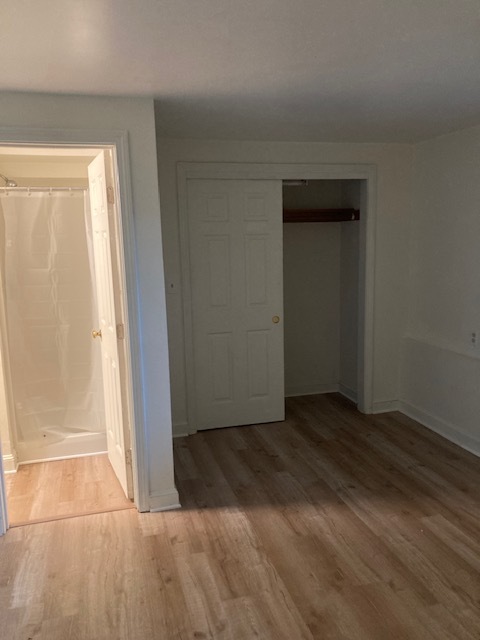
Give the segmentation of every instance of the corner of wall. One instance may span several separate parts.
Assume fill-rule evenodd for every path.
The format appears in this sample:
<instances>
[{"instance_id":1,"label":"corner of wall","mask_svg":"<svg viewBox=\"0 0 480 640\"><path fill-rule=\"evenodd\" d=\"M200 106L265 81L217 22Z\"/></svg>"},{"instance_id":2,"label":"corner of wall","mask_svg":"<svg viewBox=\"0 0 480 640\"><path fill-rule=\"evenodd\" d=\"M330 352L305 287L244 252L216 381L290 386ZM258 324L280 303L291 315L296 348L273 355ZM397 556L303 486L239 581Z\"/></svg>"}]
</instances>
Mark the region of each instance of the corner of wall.
<instances>
[{"instance_id":1,"label":"corner of wall","mask_svg":"<svg viewBox=\"0 0 480 640\"><path fill-rule=\"evenodd\" d=\"M409 417L415 420L427 428L464 449L475 455L480 457L480 437L470 435L463 433L454 425L444 420L429 413L422 409L402 400L399 404L400 411Z\"/></svg>"},{"instance_id":2,"label":"corner of wall","mask_svg":"<svg viewBox=\"0 0 480 640\"><path fill-rule=\"evenodd\" d=\"M150 512L158 512L177 509L182 507L181 506L179 499L178 491L174 487L170 492L159 494L152 494L149 499L150 505Z\"/></svg>"},{"instance_id":3,"label":"corner of wall","mask_svg":"<svg viewBox=\"0 0 480 640\"><path fill-rule=\"evenodd\" d=\"M480 358L470 343L471 331L477 331L480 309L475 275L479 267L477 239L480 229L478 218L478 203L480 196L480 169L478 163L480 148L480 126L421 141L413 147L413 188L412 209L409 224L408 297L408 313L406 330L401 343L401 411L451 441L480 456L480 446L478 381L480 373Z\"/></svg>"},{"instance_id":4,"label":"corner of wall","mask_svg":"<svg viewBox=\"0 0 480 640\"><path fill-rule=\"evenodd\" d=\"M15 452L10 453L2 455L4 472L7 473L12 473L17 471L18 467L18 461Z\"/></svg>"},{"instance_id":5,"label":"corner of wall","mask_svg":"<svg viewBox=\"0 0 480 640\"><path fill-rule=\"evenodd\" d=\"M186 422L178 422L173 424L173 430L172 428L173 438L178 438L187 436L191 434L188 423Z\"/></svg>"}]
</instances>

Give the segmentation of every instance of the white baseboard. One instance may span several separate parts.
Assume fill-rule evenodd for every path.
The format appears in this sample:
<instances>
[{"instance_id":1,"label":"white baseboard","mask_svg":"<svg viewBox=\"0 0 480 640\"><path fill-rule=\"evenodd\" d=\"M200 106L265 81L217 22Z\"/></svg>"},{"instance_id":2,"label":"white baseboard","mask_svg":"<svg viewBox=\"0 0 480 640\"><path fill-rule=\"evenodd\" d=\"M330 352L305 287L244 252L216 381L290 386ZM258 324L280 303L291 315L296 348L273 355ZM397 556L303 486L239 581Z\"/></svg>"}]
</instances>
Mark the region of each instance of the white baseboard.
<instances>
[{"instance_id":1,"label":"white baseboard","mask_svg":"<svg viewBox=\"0 0 480 640\"><path fill-rule=\"evenodd\" d=\"M332 384L324 384L308 385L296 387L292 387L288 389L285 389L285 397L293 397L307 395L313 395L330 393L339 392L339 385L336 383Z\"/></svg>"},{"instance_id":2,"label":"white baseboard","mask_svg":"<svg viewBox=\"0 0 480 640\"><path fill-rule=\"evenodd\" d=\"M356 404L357 402L357 392L342 384L339 384L339 388L338 389L339 393Z\"/></svg>"},{"instance_id":3,"label":"white baseboard","mask_svg":"<svg viewBox=\"0 0 480 640\"><path fill-rule=\"evenodd\" d=\"M400 402L397 400L392 400L388 401L375 402L373 403L372 414L378 414L388 412L397 411L401 410L400 406Z\"/></svg>"},{"instance_id":4,"label":"white baseboard","mask_svg":"<svg viewBox=\"0 0 480 640\"><path fill-rule=\"evenodd\" d=\"M173 438L185 437L186 436L190 435L190 433L189 426L187 422L182 422L180 423L174 423L172 426L172 434Z\"/></svg>"},{"instance_id":5,"label":"white baseboard","mask_svg":"<svg viewBox=\"0 0 480 640\"><path fill-rule=\"evenodd\" d=\"M171 492L159 495L149 495L150 512L159 512L169 510L177 509L181 507L179 500L179 496L177 490L173 489Z\"/></svg>"},{"instance_id":6,"label":"white baseboard","mask_svg":"<svg viewBox=\"0 0 480 640\"><path fill-rule=\"evenodd\" d=\"M474 438L461 432L453 425L446 422L441 419L426 412L417 407L402 401L400 403L400 411L409 417L420 423L424 426L464 449L475 455L480 457L480 439Z\"/></svg>"},{"instance_id":7,"label":"white baseboard","mask_svg":"<svg viewBox=\"0 0 480 640\"><path fill-rule=\"evenodd\" d=\"M14 473L17 471L18 467L18 463L15 456L12 454L5 454L2 456L3 462L4 473Z\"/></svg>"}]
</instances>

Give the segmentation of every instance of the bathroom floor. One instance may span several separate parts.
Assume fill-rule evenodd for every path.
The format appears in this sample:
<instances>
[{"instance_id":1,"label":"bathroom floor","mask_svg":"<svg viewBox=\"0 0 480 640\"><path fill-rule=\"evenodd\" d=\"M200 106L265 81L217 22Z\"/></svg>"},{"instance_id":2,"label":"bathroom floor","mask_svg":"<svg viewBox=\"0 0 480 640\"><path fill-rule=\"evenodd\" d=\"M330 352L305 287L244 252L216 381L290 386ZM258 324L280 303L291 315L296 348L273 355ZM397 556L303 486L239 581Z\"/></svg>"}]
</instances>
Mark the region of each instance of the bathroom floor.
<instances>
[{"instance_id":1,"label":"bathroom floor","mask_svg":"<svg viewBox=\"0 0 480 640\"><path fill-rule=\"evenodd\" d=\"M10 526L20 526L28 523L43 522L91 514L134 508L133 502L126 498L109 462L106 454L90 456L56 461L37 463L20 466L17 473L6 475L7 500Z\"/></svg>"}]
</instances>

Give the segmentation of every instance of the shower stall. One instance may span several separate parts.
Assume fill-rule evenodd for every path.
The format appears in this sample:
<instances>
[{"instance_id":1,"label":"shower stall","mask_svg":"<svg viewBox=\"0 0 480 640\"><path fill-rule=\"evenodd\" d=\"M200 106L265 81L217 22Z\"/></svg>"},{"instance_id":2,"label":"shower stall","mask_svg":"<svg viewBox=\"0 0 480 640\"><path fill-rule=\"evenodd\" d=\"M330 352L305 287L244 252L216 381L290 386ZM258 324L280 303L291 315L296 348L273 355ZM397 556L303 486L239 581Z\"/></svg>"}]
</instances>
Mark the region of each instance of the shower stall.
<instances>
[{"instance_id":1,"label":"shower stall","mask_svg":"<svg viewBox=\"0 0 480 640\"><path fill-rule=\"evenodd\" d=\"M14 417L11 433L19 463L101 452L107 449L105 428L101 354L97 341L92 341L91 332L97 322L88 192L82 188L22 188L13 186L11 181L0 189L0 205L1 293L3 313L4 335L7 343Z\"/></svg>"}]
</instances>

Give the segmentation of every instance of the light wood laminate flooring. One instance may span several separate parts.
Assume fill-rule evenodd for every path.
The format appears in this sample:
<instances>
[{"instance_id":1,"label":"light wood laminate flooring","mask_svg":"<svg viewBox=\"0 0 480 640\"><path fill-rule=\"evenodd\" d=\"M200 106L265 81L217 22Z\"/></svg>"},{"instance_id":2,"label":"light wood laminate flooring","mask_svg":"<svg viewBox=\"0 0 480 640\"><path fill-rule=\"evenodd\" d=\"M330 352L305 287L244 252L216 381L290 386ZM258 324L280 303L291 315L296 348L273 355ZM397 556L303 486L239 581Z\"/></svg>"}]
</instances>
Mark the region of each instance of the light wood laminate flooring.
<instances>
[{"instance_id":1,"label":"light wood laminate flooring","mask_svg":"<svg viewBox=\"0 0 480 640\"><path fill-rule=\"evenodd\" d=\"M174 441L177 481L183 509L150 515L127 510L11 529L0 542L0 636L14 640L147 640L227 639L236 640L478 640L480 636L480 460L397 413L363 417L338 395L289 399L286 423L215 430Z\"/></svg>"},{"instance_id":2,"label":"light wood laminate flooring","mask_svg":"<svg viewBox=\"0 0 480 640\"><path fill-rule=\"evenodd\" d=\"M7 502L11 526L20 526L25 524L129 508L133 508L133 503L127 499L105 454L98 455L24 465L20 466L16 473L6 475Z\"/></svg>"}]
</instances>

